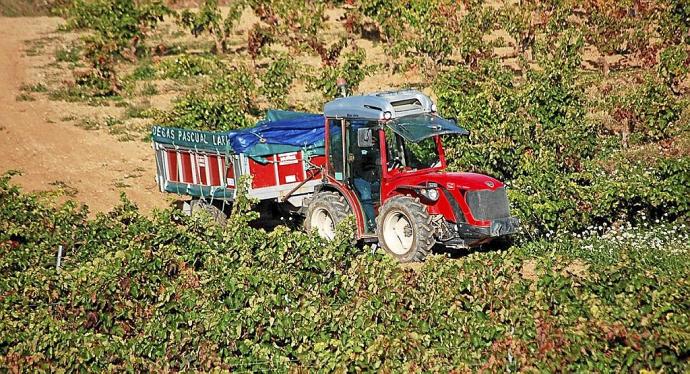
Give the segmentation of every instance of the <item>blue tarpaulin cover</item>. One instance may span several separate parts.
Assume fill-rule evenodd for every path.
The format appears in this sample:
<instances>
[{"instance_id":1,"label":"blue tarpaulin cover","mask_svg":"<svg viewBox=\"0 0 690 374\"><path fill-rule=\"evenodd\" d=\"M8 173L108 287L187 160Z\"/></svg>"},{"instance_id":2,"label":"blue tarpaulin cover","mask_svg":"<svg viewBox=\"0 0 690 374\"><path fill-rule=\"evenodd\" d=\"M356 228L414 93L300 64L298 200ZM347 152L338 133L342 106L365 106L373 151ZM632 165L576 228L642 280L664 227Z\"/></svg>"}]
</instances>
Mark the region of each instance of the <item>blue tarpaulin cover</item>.
<instances>
[{"instance_id":1,"label":"blue tarpaulin cover","mask_svg":"<svg viewBox=\"0 0 690 374\"><path fill-rule=\"evenodd\" d=\"M253 156L261 156L304 149L311 150L316 150L324 147L324 116L319 114L312 114L295 112L269 111L266 120L260 122L253 128L232 131L228 133L228 145L235 153L243 153Z\"/></svg>"}]
</instances>

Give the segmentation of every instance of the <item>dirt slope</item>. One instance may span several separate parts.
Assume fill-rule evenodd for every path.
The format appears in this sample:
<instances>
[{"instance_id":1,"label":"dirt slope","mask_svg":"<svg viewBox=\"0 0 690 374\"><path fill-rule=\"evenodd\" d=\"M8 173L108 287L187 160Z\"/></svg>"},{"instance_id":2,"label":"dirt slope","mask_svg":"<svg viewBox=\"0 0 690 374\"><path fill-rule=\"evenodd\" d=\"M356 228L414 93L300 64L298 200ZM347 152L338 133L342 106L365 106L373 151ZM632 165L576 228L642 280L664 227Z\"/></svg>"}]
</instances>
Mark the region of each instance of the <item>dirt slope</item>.
<instances>
[{"instance_id":1,"label":"dirt slope","mask_svg":"<svg viewBox=\"0 0 690 374\"><path fill-rule=\"evenodd\" d=\"M76 189L75 199L88 204L93 212L108 211L118 203L120 189L124 192L145 211L167 206L169 197L158 192L155 182L155 163L150 145L144 142L120 142L114 137L104 132L84 130L65 123L60 123L59 118L64 115L67 103L53 102L41 97L34 101L17 101L16 98L28 74L28 62L23 53L25 41L41 37L56 30L60 19L54 18L0 18L0 173L10 169L20 170L24 175L15 178L16 182L28 191L54 190L56 182Z\"/></svg>"}]
</instances>

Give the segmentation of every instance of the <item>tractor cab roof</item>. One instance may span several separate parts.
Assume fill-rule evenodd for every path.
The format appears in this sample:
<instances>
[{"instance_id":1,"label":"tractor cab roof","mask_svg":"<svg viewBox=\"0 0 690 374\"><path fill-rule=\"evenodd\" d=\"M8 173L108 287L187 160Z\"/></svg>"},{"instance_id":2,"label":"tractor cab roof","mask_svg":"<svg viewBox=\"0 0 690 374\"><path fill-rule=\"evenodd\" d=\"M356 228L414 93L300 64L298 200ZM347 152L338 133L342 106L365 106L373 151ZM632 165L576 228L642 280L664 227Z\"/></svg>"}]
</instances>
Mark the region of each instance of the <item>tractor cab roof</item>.
<instances>
[{"instance_id":1,"label":"tractor cab roof","mask_svg":"<svg viewBox=\"0 0 690 374\"><path fill-rule=\"evenodd\" d=\"M324 116L328 118L341 118L355 120L352 122L365 127L367 122L384 120L388 127L409 141L417 142L433 136L450 134L467 135L468 131L460 127L453 121L445 119L436 115L436 107L430 98L417 90L402 90L376 93L358 96L353 96L335 99L324 106Z\"/></svg>"},{"instance_id":2,"label":"tractor cab roof","mask_svg":"<svg viewBox=\"0 0 690 374\"><path fill-rule=\"evenodd\" d=\"M393 119L405 116L418 114L431 113L435 111L435 106L430 98L419 91L418 90L406 90L382 92L363 95L338 98L325 104L324 109L324 115L329 118L342 118L368 120L372 120Z\"/></svg>"}]
</instances>

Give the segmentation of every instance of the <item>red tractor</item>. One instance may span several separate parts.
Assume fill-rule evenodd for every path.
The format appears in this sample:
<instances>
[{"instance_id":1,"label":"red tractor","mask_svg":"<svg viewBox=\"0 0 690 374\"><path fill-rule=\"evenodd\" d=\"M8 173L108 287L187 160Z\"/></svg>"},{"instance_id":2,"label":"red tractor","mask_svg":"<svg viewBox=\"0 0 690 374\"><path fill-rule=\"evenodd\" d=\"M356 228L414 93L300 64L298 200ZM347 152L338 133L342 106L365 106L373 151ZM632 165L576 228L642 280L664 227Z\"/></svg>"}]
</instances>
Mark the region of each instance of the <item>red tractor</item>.
<instances>
[{"instance_id":1,"label":"red tractor","mask_svg":"<svg viewBox=\"0 0 690 374\"><path fill-rule=\"evenodd\" d=\"M378 244L401 262L422 261L437 243L453 248L469 248L515 233L519 223L511 214L504 184L489 176L473 173L447 172L442 136L469 134L453 122L437 115L435 106L429 97L415 90L406 90L340 98L325 104L323 116L283 112L276 118L263 121L256 128L227 133L227 141L223 142L224 134L195 132L185 135L181 129L154 128L153 138L158 160L158 181L163 191L192 195L210 207L234 198L235 176L251 174L253 178L250 195L275 204L285 204L303 214L305 227L326 239L335 237L335 226L350 214L355 218L357 239Z\"/></svg>"}]
</instances>

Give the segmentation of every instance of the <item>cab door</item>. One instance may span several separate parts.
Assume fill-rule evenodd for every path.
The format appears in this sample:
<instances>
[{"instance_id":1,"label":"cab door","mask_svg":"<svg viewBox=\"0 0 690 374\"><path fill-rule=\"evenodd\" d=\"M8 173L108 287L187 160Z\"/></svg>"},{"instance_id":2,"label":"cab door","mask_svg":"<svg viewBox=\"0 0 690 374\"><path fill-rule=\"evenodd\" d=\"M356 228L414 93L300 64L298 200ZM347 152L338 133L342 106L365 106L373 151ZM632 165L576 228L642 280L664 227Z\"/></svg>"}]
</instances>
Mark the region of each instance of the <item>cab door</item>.
<instances>
[{"instance_id":1,"label":"cab door","mask_svg":"<svg viewBox=\"0 0 690 374\"><path fill-rule=\"evenodd\" d=\"M348 128L349 138L350 139L348 156L350 169L349 181L362 206L365 219L367 232L375 233L376 225L376 213L380 205L381 185L381 154L379 146L377 123L373 122L353 121Z\"/></svg>"},{"instance_id":2,"label":"cab door","mask_svg":"<svg viewBox=\"0 0 690 374\"><path fill-rule=\"evenodd\" d=\"M342 119L328 119L327 132L328 176L331 181L351 203L356 215L361 236L375 236L375 213L380 203L380 178L381 174L378 139L378 132L373 128L368 128L365 123Z\"/></svg>"}]
</instances>

